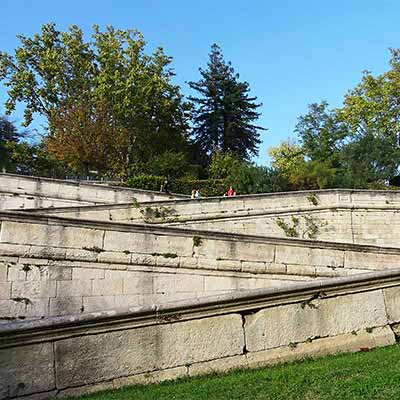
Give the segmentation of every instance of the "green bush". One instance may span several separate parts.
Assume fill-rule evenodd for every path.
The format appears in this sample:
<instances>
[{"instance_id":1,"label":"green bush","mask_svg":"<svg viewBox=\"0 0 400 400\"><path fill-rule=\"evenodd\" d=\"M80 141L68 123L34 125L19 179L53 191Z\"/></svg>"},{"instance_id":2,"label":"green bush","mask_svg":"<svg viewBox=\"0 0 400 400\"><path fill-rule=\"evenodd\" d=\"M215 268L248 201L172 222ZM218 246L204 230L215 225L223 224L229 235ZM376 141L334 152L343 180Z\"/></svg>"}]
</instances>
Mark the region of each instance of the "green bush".
<instances>
[{"instance_id":1,"label":"green bush","mask_svg":"<svg viewBox=\"0 0 400 400\"><path fill-rule=\"evenodd\" d=\"M203 197L218 196L223 195L229 186L229 182L226 180L219 179L199 180L187 178L182 178L178 179L174 179L170 180L170 192L190 195L193 189L199 189L201 194ZM138 175L130 178L122 186L148 190L159 191L162 184L165 178L161 176L147 175Z\"/></svg>"}]
</instances>

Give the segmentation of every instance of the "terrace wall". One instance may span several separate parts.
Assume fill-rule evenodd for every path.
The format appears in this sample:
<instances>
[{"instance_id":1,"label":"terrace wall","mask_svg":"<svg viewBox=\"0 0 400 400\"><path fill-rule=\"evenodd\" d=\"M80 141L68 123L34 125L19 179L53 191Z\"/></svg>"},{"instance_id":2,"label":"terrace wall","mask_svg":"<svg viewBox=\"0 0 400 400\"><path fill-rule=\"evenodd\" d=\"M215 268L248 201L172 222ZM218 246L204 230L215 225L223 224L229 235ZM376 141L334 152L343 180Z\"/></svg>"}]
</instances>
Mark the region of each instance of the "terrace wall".
<instances>
[{"instance_id":1,"label":"terrace wall","mask_svg":"<svg viewBox=\"0 0 400 400\"><path fill-rule=\"evenodd\" d=\"M374 347L394 344L399 333L400 311L400 270L337 279L316 283L304 283L283 289L265 290L218 296L196 301L189 301L157 307L149 307L68 317L50 318L43 321L22 322L0 326L0 399L42 399L76 395L138 383L147 383L237 368L250 368L312 356L319 356L339 352L364 351Z\"/></svg>"},{"instance_id":2,"label":"terrace wall","mask_svg":"<svg viewBox=\"0 0 400 400\"><path fill-rule=\"evenodd\" d=\"M133 202L134 200L141 201L168 200L179 196L170 196L162 193L143 190L92 184L82 181L71 181L0 173L0 209L22 209L31 208L54 207L99 204L120 203Z\"/></svg>"},{"instance_id":3,"label":"terrace wall","mask_svg":"<svg viewBox=\"0 0 400 400\"><path fill-rule=\"evenodd\" d=\"M24 213L2 212L0 218L0 317L5 323L13 319L30 318L40 318L49 316L107 310L115 307L143 305L251 289L286 286L296 281L322 279L358 274L375 270L400 268L400 249L292 239L267 238L258 236L236 235L195 230L104 222L82 221Z\"/></svg>"}]
</instances>

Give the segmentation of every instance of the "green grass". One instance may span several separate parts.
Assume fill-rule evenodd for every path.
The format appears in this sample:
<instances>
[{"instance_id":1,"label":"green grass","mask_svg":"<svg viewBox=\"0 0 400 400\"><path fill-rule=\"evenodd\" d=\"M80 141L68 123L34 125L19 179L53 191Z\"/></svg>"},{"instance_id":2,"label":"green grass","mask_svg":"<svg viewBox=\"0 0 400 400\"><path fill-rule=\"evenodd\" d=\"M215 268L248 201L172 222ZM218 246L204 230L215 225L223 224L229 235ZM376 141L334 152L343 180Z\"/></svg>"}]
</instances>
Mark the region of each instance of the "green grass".
<instances>
[{"instance_id":1,"label":"green grass","mask_svg":"<svg viewBox=\"0 0 400 400\"><path fill-rule=\"evenodd\" d=\"M172 382L165 382L157 385L143 386L132 386L112 391L108 391L81 397L82 399L101 400L195 400L213 400L226 399L255 400L259 399L288 400L294 399L309 400L329 400L334 399L347 400L361 399L365 400L400 399L400 344L361 353L334 356L318 359L254 370L240 370L224 375L212 375L193 378L187 378Z\"/></svg>"}]
</instances>

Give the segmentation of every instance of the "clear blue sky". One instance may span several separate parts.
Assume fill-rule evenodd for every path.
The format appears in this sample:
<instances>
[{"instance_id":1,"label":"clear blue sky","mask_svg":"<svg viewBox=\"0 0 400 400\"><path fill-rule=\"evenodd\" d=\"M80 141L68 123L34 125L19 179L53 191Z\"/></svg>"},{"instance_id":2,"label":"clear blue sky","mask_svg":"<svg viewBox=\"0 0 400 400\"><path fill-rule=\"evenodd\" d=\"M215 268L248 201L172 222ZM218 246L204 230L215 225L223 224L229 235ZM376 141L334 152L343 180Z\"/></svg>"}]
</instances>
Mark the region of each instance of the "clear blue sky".
<instances>
[{"instance_id":1,"label":"clear blue sky","mask_svg":"<svg viewBox=\"0 0 400 400\"><path fill-rule=\"evenodd\" d=\"M333 106L340 106L344 93L359 82L363 70L367 69L379 74L388 68L389 47L400 47L400 0L337 0L333 1L301 0L229 0L140 0L70 0L66 1L48 0L1 0L0 50L11 52L18 43L16 35L20 33L28 36L40 30L41 24L52 21L63 31L71 24L77 24L87 33L94 23L103 27L108 24L122 28L137 28L143 33L151 50L158 46L163 46L167 54L173 56L177 83L181 85L183 92L188 93L186 81L199 79L198 68L206 63L210 45L215 42L221 46L226 59L231 61L243 80L248 80L253 93L263 102L261 124L269 130L263 133L259 156L255 161L262 164L267 162L266 150L292 134L298 116L305 113L309 103L325 99ZM0 86L0 114L4 113L5 90ZM23 117L19 108L12 118L18 123ZM41 123L38 118L33 126Z\"/></svg>"}]
</instances>

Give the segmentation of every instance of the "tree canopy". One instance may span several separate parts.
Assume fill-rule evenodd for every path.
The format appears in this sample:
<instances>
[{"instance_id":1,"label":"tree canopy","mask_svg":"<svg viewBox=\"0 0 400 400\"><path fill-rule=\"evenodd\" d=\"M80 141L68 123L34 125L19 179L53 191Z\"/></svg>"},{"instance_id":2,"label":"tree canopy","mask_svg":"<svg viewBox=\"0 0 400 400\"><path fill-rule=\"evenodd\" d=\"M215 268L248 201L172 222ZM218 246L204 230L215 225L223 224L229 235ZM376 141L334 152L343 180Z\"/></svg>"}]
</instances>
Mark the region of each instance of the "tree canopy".
<instances>
[{"instance_id":1,"label":"tree canopy","mask_svg":"<svg viewBox=\"0 0 400 400\"><path fill-rule=\"evenodd\" d=\"M260 141L259 131L264 129L254 124L261 114L257 110L261 105L256 102L257 98L249 95L250 88L248 83L239 81L239 75L235 73L231 63L225 61L219 45L213 44L206 69L199 68L201 79L197 82L189 82L190 88L197 92L198 96L189 96L194 106L193 115L193 136L200 149L209 155L215 152L230 152L243 160L248 160L252 156L257 154Z\"/></svg>"},{"instance_id":2,"label":"tree canopy","mask_svg":"<svg viewBox=\"0 0 400 400\"><path fill-rule=\"evenodd\" d=\"M14 54L0 53L0 78L9 89L6 104L6 113L12 112L18 102L22 102L25 108L24 125L29 126L35 112L47 117L48 125L47 140L49 152L56 158L66 160L71 167L77 170L100 167L128 174L130 166L136 162L146 161L167 150L175 150L185 145L187 124L187 104L183 100L179 87L171 82L174 73L170 66L172 59L159 48L149 55L145 53L145 42L142 35L136 30L119 30L110 26L103 32L95 25L90 41L85 41L82 29L72 25L67 32L57 31L55 24L50 23L42 26L41 32L30 37L19 36L21 43L15 50ZM107 158L102 150L94 151L94 139L100 147L107 147Z\"/></svg>"}]
</instances>

